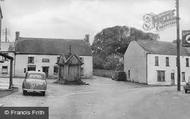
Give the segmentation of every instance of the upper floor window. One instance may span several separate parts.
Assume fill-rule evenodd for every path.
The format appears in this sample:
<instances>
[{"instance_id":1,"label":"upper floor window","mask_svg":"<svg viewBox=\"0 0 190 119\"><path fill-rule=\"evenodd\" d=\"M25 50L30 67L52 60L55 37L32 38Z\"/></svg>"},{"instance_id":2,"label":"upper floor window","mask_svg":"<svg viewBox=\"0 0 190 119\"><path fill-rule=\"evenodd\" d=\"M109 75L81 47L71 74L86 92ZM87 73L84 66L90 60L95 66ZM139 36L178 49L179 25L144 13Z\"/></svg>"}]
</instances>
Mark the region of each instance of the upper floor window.
<instances>
[{"instance_id":1,"label":"upper floor window","mask_svg":"<svg viewBox=\"0 0 190 119\"><path fill-rule=\"evenodd\" d=\"M28 57L28 62L29 64L33 64L34 62L34 57Z\"/></svg>"},{"instance_id":2,"label":"upper floor window","mask_svg":"<svg viewBox=\"0 0 190 119\"><path fill-rule=\"evenodd\" d=\"M186 58L186 67L189 67L189 58Z\"/></svg>"},{"instance_id":3,"label":"upper floor window","mask_svg":"<svg viewBox=\"0 0 190 119\"><path fill-rule=\"evenodd\" d=\"M48 58L44 58L43 57L42 62L50 62Z\"/></svg>"},{"instance_id":4,"label":"upper floor window","mask_svg":"<svg viewBox=\"0 0 190 119\"><path fill-rule=\"evenodd\" d=\"M169 57L166 57L166 66L169 66Z\"/></svg>"},{"instance_id":5,"label":"upper floor window","mask_svg":"<svg viewBox=\"0 0 190 119\"><path fill-rule=\"evenodd\" d=\"M157 56L155 56L155 66L159 66L159 57Z\"/></svg>"}]
</instances>

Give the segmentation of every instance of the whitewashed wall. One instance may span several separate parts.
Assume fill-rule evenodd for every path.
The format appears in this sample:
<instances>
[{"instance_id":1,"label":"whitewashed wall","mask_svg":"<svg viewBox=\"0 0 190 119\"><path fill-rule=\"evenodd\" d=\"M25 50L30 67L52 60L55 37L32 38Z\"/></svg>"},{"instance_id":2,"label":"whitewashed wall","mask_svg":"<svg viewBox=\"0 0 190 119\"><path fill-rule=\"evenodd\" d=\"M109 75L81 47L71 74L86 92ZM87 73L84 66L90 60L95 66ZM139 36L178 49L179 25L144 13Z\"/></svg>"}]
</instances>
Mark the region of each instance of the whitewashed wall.
<instances>
[{"instance_id":1,"label":"whitewashed wall","mask_svg":"<svg viewBox=\"0 0 190 119\"><path fill-rule=\"evenodd\" d=\"M49 76L53 76L54 75L53 71L57 61L57 57L59 57L59 55L26 55L18 54L16 55L15 70L15 76L18 77L23 77L25 75L24 72L24 68L28 69L27 68L28 64L29 66L28 61L28 57L34 57L34 64L29 64L32 65L36 65L36 71L40 70L41 71L42 71L42 67L44 66L48 66L49 68ZM48 58L49 60L49 62L48 63L42 62L43 57L44 58Z\"/></svg>"},{"instance_id":2,"label":"whitewashed wall","mask_svg":"<svg viewBox=\"0 0 190 119\"><path fill-rule=\"evenodd\" d=\"M83 57L84 61L83 63L85 63L81 66L84 68L84 74L83 78L91 78L93 74L93 63L92 65L93 61L92 56L80 56Z\"/></svg>"},{"instance_id":3,"label":"whitewashed wall","mask_svg":"<svg viewBox=\"0 0 190 119\"><path fill-rule=\"evenodd\" d=\"M124 55L124 70L127 76L127 80L133 81L141 83L147 83L146 78L146 53L143 48L139 46L139 45L136 41L132 41L129 45L129 46ZM128 74L128 70L130 70L130 79L128 75Z\"/></svg>"},{"instance_id":4,"label":"whitewashed wall","mask_svg":"<svg viewBox=\"0 0 190 119\"><path fill-rule=\"evenodd\" d=\"M24 68L28 69L27 68L28 62L28 57L33 56L34 58L34 65L36 65L36 71L40 70L41 71L42 71L42 67L44 66L48 66L49 68L49 76L55 76L53 71L57 61L57 57L59 57L59 55L29 55L23 54L25 55L19 54L16 55L15 70L15 76L18 77L23 77L25 75L24 72ZM83 68L84 66L84 78L90 78L92 75L92 56L80 56L83 57L84 61ZM50 61L47 63L42 62L42 58L48 58Z\"/></svg>"},{"instance_id":5,"label":"whitewashed wall","mask_svg":"<svg viewBox=\"0 0 190 119\"><path fill-rule=\"evenodd\" d=\"M171 85L171 73L175 73L175 84L177 84L177 73L176 60L176 56L172 55L170 55L148 54L148 61L147 59L148 63L147 62L148 66L148 84L157 85ZM190 58L190 56L181 56L181 72L185 72L185 79L187 82L190 77L190 67L186 67L186 58ZM165 82L158 82L157 79L157 71L160 70L164 70L165 72ZM155 56L158 56L159 58L159 66L155 66ZM169 57L169 65L167 68L166 65L166 57ZM184 82L180 83L183 85L186 83ZM181 82L182 80L182 73L181 75Z\"/></svg>"}]
</instances>

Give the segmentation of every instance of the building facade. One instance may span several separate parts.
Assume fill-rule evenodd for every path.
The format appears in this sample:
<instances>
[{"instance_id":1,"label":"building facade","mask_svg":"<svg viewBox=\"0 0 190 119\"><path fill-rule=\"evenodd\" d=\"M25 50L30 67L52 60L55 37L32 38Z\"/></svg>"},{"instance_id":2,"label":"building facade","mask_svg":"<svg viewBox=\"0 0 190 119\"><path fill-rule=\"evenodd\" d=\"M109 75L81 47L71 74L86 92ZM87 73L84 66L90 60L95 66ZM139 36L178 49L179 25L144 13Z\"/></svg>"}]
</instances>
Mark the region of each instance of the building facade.
<instances>
[{"instance_id":1,"label":"building facade","mask_svg":"<svg viewBox=\"0 0 190 119\"><path fill-rule=\"evenodd\" d=\"M132 41L129 45L129 46L125 53L124 58L124 71L126 72L127 76L127 80L133 81L135 82L144 83L150 85L176 85L177 83L177 76L176 55L176 45L173 43L158 41ZM189 79L190 81L190 67L189 63L190 57L190 50L187 48L181 47L181 55L180 59L181 67L181 84L185 84Z\"/></svg>"},{"instance_id":2,"label":"building facade","mask_svg":"<svg viewBox=\"0 0 190 119\"><path fill-rule=\"evenodd\" d=\"M93 73L92 60L92 54L90 46L91 45L85 41L89 41L85 39L59 39L39 38L35 38L21 37L19 36L19 32L16 32L16 40L13 49L11 45L9 48L6 52L12 53L10 55L14 57L14 65L13 69L14 69L13 73L15 77L23 77L25 76L25 72L30 71L42 71L46 73L46 74L49 78L58 76L58 67L57 62L60 56L60 55L68 53L70 49L72 51L71 52L78 55L83 63L81 67L81 76L84 78L88 78L92 77ZM9 61L7 61L0 65L0 74L10 69L6 65L9 64ZM9 76L9 71L5 74ZM14 49L14 51L10 50ZM4 69L8 68L7 70Z\"/></svg>"}]
</instances>

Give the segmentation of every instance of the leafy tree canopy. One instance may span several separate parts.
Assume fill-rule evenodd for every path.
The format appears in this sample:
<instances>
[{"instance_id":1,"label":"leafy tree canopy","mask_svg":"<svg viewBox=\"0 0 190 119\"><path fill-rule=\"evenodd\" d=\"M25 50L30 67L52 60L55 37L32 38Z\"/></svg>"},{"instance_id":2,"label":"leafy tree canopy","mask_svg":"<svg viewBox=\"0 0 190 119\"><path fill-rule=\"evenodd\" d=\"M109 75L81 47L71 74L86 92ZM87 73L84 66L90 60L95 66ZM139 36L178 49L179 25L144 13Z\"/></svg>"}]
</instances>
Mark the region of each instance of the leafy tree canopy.
<instances>
[{"instance_id":1,"label":"leafy tree canopy","mask_svg":"<svg viewBox=\"0 0 190 119\"><path fill-rule=\"evenodd\" d=\"M108 57L111 55L123 56L130 42L134 40L156 40L160 37L158 36L160 35L151 33L146 33L142 31L135 28L124 26L113 26L115 27L106 28L104 29L100 32L95 35L94 40L94 41L91 47L92 47L93 54L96 59L97 59L98 56L98 61L106 61L107 57ZM98 65L102 64L99 62ZM110 63L106 63L107 65ZM117 56L116 58L118 58ZM96 61L95 62L96 64Z\"/></svg>"}]
</instances>

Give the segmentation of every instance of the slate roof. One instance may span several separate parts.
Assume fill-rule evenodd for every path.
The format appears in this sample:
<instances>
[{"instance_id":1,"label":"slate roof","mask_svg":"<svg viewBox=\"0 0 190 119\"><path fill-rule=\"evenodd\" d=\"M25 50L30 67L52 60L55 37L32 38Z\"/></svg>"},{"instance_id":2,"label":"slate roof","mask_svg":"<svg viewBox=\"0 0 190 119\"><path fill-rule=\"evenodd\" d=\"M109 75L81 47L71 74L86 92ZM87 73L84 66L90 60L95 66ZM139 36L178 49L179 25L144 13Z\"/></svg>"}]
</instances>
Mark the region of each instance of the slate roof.
<instances>
[{"instance_id":1,"label":"slate roof","mask_svg":"<svg viewBox=\"0 0 190 119\"><path fill-rule=\"evenodd\" d=\"M15 48L15 52L21 54L48 54L50 55L67 53L69 52L69 48L71 45L71 52L80 56L92 56L92 54L91 50L90 45L83 40L79 40L65 39L58 39L40 38L33 38L19 37L19 38L16 42Z\"/></svg>"},{"instance_id":2,"label":"slate roof","mask_svg":"<svg viewBox=\"0 0 190 119\"><path fill-rule=\"evenodd\" d=\"M169 55L176 55L177 53L176 47L176 43L162 41L150 40L152 41L148 40L138 40L137 42L143 49L149 53L154 54ZM180 49L181 54L179 55L186 56L190 56L190 48L182 47Z\"/></svg>"}]
</instances>

